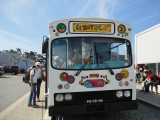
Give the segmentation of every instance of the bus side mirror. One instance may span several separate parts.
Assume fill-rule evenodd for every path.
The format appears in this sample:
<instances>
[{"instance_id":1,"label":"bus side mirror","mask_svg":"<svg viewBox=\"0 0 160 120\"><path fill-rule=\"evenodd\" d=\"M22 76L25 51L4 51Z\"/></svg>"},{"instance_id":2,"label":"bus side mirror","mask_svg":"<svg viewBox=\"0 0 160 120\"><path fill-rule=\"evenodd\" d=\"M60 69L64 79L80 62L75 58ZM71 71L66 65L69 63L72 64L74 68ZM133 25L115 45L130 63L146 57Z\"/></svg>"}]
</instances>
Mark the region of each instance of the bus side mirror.
<instances>
[{"instance_id":1,"label":"bus side mirror","mask_svg":"<svg viewBox=\"0 0 160 120\"><path fill-rule=\"evenodd\" d=\"M45 36L43 36L43 43L42 43L42 54L46 54L48 49L48 41L49 41L49 38ZM46 39L45 38L46 38ZM45 39L45 40L44 39Z\"/></svg>"}]
</instances>

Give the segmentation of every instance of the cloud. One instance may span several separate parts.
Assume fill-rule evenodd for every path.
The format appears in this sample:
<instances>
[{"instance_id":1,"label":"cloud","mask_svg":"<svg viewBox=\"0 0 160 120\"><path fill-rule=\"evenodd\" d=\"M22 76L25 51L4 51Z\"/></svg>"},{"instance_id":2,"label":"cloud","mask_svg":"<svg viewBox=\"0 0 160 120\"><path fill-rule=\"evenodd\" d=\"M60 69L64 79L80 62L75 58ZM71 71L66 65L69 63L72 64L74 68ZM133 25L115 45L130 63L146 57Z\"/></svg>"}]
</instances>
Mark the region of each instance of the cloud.
<instances>
[{"instance_id":1,"label":"cloud","mask_svg":"<svg viewBox=\"0 0 160 120\"><path fill-rule=\"evenodd\" d=\"M17 41L21 40L20 41L28 43L32 43L33 42L29 41L26 39L22 37L12 33L6 31L0 30L0 35L2 36L6 36L6 38L9 37L7 38L16 39Z\"/></svg>"},{"instance_id":2,"label":"cloud","mask_svg":"<svg viewBox=\"0 0 160 120\"><path fill-rule=\"evenodd\" d=\"M100 1L98 5L99 13L99 17L102 17L100 18L104 17L104 16L108 17L108 13L107 12L105 16L105 7L107 6L105 6L106 2L105 0L101 0L101 3Z\"/></svg>"},{"instance_id":3,"label":"cloud","mask_svg":"<svg viewBox=\"0 0 160 120\"><path fill-rule=\"evenodd\" d=\"M156 17L159 18L160 14L158 14L154 13L154 14L149 15L151 16L146 16L133 22L132 21L132 25L137 25L137 27L139 23L140 24L146 22L146 21L151 22L152 22L154 17L156 20Z\"/></svg>"},{"instance_id":4,"label":"cloud","mask_svg":"<svg viewBox=\"0 0 160 120\"><path fill-rule=\"evenodd\" d=\"M32 8L36 0L8 0L3 2L3 7L1 4L1 8L4 13L4 15L17 25L22 26L24 25L24 21L26 22L30 22L31 17L27 17L27 16L29 13L30 12L30 8Z\"/></svg>"},{"instance_id":5,"label":"cloud","mask_svg":"<svg viewBox=\"0 0 160 120\"><path fill-rule=\"evenodd\" d=\"M114 11L117 6L119 2L119 0L113 0L115 1L111 0L98 0L100 1L94 0L88 0L86 4L85 2L84 8L83 6L77 15L76 16L76 17L87 16L85 15L90 16L91 14L95 17L106 18L112 17L110 16L113 16ZM86 11L89 9L90 7L90 11Z\"/></svg>"},{"instance_id":6,"label":"cloud","mask_svg":"<svg viewBox=\"0 0 160 120\"><path fill-rule=\"evenodd\" d=\"M83 15L83 14L87 14L85 12L88 8L92 2L92 0L88 0L88 1L85 5L79 12L76 16L77 17L79 17Z\"/></svg>"},{"instance_id":7,"label":"cloud","mask_svg":"<svg viewBox=\"0 0 160 120\"><path fill-rule=\"evenodd\" d=\"M40 51L41 48L36 44L38 43L34 42L39 40L33 40L32 38L32 41L29 37L28 39L24 37L17 35L13 33L8 32L0 29L0 39L1 47L0 49L3 50L8 50L13 49L20 48L24 50L33 51L37 52L38 49Z\"/></svg>"},{"instance_id":8,"label":"cloud","mask_svg":"<svg viewBox=\"0 0 160 120\"><path fill-rule=\"evenodd\" d=\"M101 16L100 17L108 18L112 18L114 16L115 12L115 10L118 8L119 2L120 4L119 0L103 0L103 2L101 2L99 7L100 11L99 12Z\"/></svg>"}]
</instances>

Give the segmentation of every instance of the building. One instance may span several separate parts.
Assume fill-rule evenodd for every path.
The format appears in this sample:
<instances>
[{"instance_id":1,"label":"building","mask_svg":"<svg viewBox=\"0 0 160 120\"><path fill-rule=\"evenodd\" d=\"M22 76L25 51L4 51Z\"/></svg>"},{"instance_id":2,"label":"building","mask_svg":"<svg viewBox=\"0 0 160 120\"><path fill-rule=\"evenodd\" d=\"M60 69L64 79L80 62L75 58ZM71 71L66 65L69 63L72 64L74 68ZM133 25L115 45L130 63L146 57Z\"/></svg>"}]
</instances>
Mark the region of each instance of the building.
<instances>
[{"instance_id":1,"label":"building","mask_svg":"<svg viewBox=\"0 0 160 120\"><path fill-rule=\"evenodd\" d=\"M160 24L159 24L157 25L156 25L150 28L135 35L135 65L141 65L141 66L145 64L146 65L151 69L153 73L158 75L159 72L160 74Z\"/></svg>"},{"instance_id":2,"label":"building","mask_svg":"<svg viewBox=\"0 0 160 120\"><path fill-rule=\"evenodd\" d=\"M9 68L12 66L19 66L20 70L24 69L25 70L29 68L33 65L34 61L30 59L27 59L27 58L20 55L21 54L14 53L4 52L0 52L0 66L6 67Z\"/></svg>"}]
</instances>

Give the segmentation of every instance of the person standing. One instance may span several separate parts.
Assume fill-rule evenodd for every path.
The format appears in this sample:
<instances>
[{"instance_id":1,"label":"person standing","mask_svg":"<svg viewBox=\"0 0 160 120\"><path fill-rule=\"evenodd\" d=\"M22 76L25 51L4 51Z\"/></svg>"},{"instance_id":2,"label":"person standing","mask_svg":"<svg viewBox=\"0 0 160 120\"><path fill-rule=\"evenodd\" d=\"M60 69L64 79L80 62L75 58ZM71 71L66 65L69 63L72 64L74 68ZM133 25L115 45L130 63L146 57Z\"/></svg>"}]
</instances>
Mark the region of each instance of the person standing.
<instances>
[{"instance_id":1,"label":"person standing","mask_svg":"<svg viewBox=\"0 0 160 120\"><path fill-rule=\"evenodd\" d=\"M31 106L35 108L39 107L38 106L36 103L36 96L37 92L36 89L37 83L38 73L38 69L39 69L41 65L40 62L36 62L35 65L35 66L30 72L30 79L29 84L31 88L30 94L28 102L28 106L30 107Z\"/></svg>"},{"instance_id":2,"label":"person standing","mask_svg":"<svg viewBox=\"0 0 160 120\"><path fill-rule=\"evenodd\" d=\"M140 85L140 80L141 76L140 73L139 66L136 66L136 83L137 81Z\"/></svg>"},{"instance_id":3,"label":"person standing","mask_svg":"<svg viewBox=\"0 0 160 120\"><path fill-rule=\"evenodd\" d=\"M38 73L37 82L37 102L40 102L39 95L40 97L40 89L42 81L42 76L43 72L42 74L43 70L42 72L43 67L41 63L40 68L39 70L38 68L37 75Z\"/></svg>"}]
</instances>

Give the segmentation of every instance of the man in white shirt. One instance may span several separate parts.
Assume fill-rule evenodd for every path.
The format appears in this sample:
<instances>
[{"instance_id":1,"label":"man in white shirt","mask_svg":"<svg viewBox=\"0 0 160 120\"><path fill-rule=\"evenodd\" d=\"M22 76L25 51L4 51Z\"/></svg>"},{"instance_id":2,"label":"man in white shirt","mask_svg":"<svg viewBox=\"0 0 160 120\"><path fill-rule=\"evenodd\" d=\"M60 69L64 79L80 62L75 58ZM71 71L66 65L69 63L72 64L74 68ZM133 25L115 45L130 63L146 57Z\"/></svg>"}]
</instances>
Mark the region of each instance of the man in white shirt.
<instances>
[{"instance_id":1,"label":"man in white shirt","mask_svg":"<svg viewBox=\"0 0 160 120\"><path fill-rule=\"evenodd\" d=\"M40 62L36 62L35 65L35 66L30 72L30 79L29 84L31 88L31 90L29 98L28 105L29 107L32 106L35 108L39 107L36 105L36 95L37 93L36 88L37 84L38 72L37 72L41 65L41 63Z\"/></svg>"}]
</instances>

